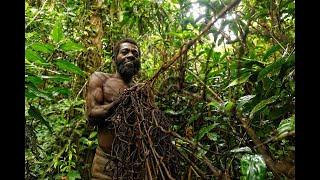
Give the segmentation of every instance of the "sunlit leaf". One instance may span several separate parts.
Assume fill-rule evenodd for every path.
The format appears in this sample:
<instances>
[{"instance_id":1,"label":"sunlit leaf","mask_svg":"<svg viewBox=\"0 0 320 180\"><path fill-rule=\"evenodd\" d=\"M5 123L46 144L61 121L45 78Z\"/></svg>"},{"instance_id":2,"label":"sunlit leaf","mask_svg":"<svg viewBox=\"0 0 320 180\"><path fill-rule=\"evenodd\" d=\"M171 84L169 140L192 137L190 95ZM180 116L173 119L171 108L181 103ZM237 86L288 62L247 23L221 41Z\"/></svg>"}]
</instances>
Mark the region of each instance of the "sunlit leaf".
<instances>
[{"instance_id":1,"label":"sunlit leaf","mask_svg":"<svg viewBox=\"0 0 320 180\"><path fill-rule=\"evenodd\" d=\"M246 180L264 180L266 179L266 175L267 169L266 165L261 155L253 154L255 155L248 154L244 154L241 159L240 161L241 165L241 171Z\"/></svg>"},{"instance_id":2,"label":"sunlit leaf","mask_svg":"<svg viewBox=\"0 0 320 180\"><path fill-rule=\"evenodd\" d=\"M89 136L90 140L92 138L95 138L97 134L97 132L91 132Z\"/></svg>"},{"instance_id":3,"label":"sunlit leaf","mask_svg":"<svg viewBox=\"0 0 320 180\"><path fill-rule=\"evenodd\" d=\"M64 51L69 51L82 50L83 48L83 46L77 43L71 41L67 41L69 42L64 43L59 46L60 49Z\"/></svg>"},{"instance_id":4,"label":"sunlit leaf","mask_svg":"<svg viewBox=\"0 0 320 180\"><path fill-rule=\"evenodd\" d=\"M242 147L234 149L233 148L230 152L238 153L241 152L252 153L252 151L249 147L245 146L247 147Z\"/></svg>"},{"instance_id":5,"label":"sunlit leaf","mask_svg":"<svg viewBox=\"0 0 320 180\"><path fill-rule=\"evenodd\" d=\"M40 64L45 62L45 60L38 54L30 49L28 49L25 51L25 55L26 59L28 59L30 61Z\"/></svg>"},{"instance_id":6,"label":"sunlit leaf","mask_svg":"<svg viewBox=\"0 0 320 180\"><path fill-rule=\"evenodd\" d=\"M252 74L247 74L249 75L244 75L236 79L229 84L226 88L240 84L245 83L243 82L247 82L247 81Z\"/></svg>"},{"instance_id":7,"label":"sunlit leaf","mask_svg":"<svg viewBox=\"0 0 320 180\"><path fill-rule=\"evenodd\" d=\"M282 120L281 121L277 129L278 133L280 134L290 131L295 131L295 115L292 116L286 119Z\"/></svg>"},{"instance_id":8,"label":"sunlit leaf","mask_svg":"<svg viewBox=\"0 0 320 180\"><path fill-rule=\"evenodd\" d=\"M35 43L30 46L35 50L40 51L46 53L53 53L54 51L54 46L50 44L38 43L40 42L36 43Z\"/></svg>"},{"instance_id":9,"label":"sunlit leaf","mask_svg":"<svg viewBox=\"0 0 320 180\"><path fill-rule=\"evenodd\" d=\"M63 32L62 24L60 20L57 20L53 28L51 36L54 41L54 42L59 43L63 38L64 37Z\"/></svg>"},{"instance_id":10,"label":"sunlit leaf","mask_svg":"<svg viewBox=\"0 0 320 180\"><path fill-rule=\"evenodd\" d=\"M242 108L244 104L248 103L252 98L256 97L256 95L245 95L247 96L243 96L238 99L237 104L237 109L241 109Z\"/></svg>"},{"instance_id":11,"label":"sunlit leaf","mask_svg":"<svg viewBox=\"0 0 320 180\"><path fill-rule=\"evenodd\" d=\"M59 74L58 75L50 76L43 76L45 75L40 76L41 78L46 79L51 79L51 80L60 82L61 81L69 81L70 80L70 76L68 75L69 76L65 75Z\"/></svg>"},{"instance_id":12,"label":"sunlit leaf","mask_svg":"<svg viewBox=\"0 0 320 180\"><path fill-rule=\"evenodd\" d=\"M217 133L209 132L206 134L208 138L209 139L213 141L217 141L219 137L219 135Z\"/></svg>"}]
</instances>

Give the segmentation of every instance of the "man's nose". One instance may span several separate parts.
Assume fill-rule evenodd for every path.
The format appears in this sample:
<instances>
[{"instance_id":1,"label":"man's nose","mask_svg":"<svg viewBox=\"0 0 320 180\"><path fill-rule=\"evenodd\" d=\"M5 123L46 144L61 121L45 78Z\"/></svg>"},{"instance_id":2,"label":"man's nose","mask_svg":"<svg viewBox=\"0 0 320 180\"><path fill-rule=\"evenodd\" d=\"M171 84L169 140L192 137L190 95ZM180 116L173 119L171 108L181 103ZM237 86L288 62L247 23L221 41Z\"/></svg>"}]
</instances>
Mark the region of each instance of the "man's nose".
<instances>
[{"instance_id":1,"label":"man's nose","mask_svg":"<svg viewBox=\"0 0 320 180\"><path fill-rule=\"evenodd\" d=\"M132 52L129 52L126 57L127 59L134 60L135 58Z\"/></svg>"}]
</instances>

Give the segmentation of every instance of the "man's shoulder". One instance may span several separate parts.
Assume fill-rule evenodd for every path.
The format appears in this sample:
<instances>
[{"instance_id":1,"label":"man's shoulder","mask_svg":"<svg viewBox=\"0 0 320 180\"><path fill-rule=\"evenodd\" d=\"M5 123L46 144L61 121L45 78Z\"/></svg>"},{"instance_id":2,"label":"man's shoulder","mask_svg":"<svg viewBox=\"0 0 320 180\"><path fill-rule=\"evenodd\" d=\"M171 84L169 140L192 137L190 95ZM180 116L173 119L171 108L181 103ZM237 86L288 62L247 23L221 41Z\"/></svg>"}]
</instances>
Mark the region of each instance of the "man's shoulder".
<instances>
[{"instance_id":1,"label":"man's shoulder","mask_svg":"<svg viewBox=\"0 0 320 180\"><path fill-rule=\"evenodd\" d=\"M101 86L106 80L110 78L110 74L109 73L99 72L95 72L93 73L92 73L90 77L89 84L95 84Z\"/></svg>"},{"instance_id":2,"label":"man's shoulder","mask_svg":"<svg viewBox=\"0 0 320 180\"><path fill-rule=\"evenodd\" d=\"M113 75L108 73L102 72L95 72L91 74L90 78L93 79L97 79L95 78L102 79L106 79L111 77Z\"/></svg>"}]
</instances>

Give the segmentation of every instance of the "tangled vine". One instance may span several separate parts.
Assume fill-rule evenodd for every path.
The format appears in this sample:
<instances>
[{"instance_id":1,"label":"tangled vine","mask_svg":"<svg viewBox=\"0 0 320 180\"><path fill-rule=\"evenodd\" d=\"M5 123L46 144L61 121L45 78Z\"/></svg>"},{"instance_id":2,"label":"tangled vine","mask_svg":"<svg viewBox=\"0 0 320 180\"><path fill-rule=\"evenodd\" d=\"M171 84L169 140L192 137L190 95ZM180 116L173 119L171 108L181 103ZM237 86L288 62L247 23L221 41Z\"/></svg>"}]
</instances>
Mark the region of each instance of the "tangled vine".
<instances>
[{"instance_id":1,"label":"tangled vine","mask_svg":"<svg viewBox=\"0 0 320 180\"><path fill-rule=\"evenodd\" d=\"M181 162L183 161L183 158L178 151L172 142L169 134L164 131L169 129L170 125L170 120L156 107L151 88L147 84L135 90L128 90L123 93L120 98L120 102L121 102L112 116L106 120L112 125L110 127L114 134L114 139L111 153L113 177L115 179L180 179L182 170Z\"/></svg>"}]
</instances>

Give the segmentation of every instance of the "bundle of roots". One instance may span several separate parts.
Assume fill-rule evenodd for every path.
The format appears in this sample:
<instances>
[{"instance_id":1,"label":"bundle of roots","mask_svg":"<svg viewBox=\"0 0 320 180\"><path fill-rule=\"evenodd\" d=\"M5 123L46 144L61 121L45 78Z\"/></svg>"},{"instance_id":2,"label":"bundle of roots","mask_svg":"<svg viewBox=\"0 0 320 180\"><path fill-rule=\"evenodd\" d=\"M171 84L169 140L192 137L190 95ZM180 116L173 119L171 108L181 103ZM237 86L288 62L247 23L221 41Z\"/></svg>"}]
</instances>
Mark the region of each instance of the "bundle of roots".
<instances>
[{"instance_id":1,"label":"bundle of roots","mask_svg":"<svg viewBox=\"0 0 320 180\"><path fill-rule=\"evenodd\" d=\"M132 91L128 90L122 94L120 103L115 112L108 120L115 137L113 142L111 155L113 163L114 164L112 170L114 179L143 179L147 180L156 179L180 179L182 170L181 162L182 158L172 141L171 137L164 131L169 129L170 125L169 119L165 117L163 113L159 110L155 104L154 97L151 88L147 85L144 86Z\"/></svg>"}]
</instances>

